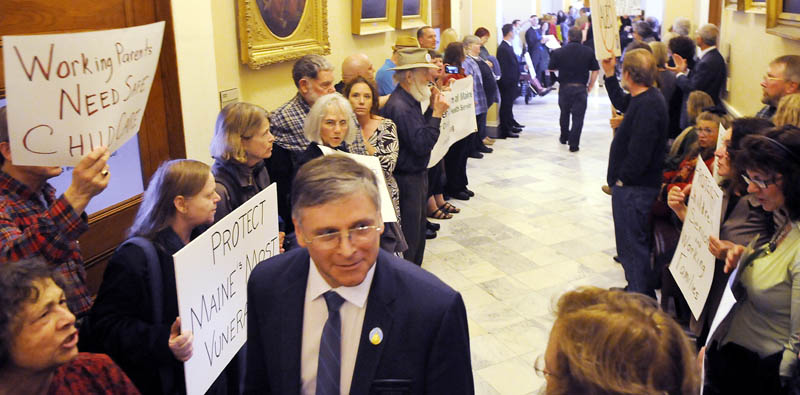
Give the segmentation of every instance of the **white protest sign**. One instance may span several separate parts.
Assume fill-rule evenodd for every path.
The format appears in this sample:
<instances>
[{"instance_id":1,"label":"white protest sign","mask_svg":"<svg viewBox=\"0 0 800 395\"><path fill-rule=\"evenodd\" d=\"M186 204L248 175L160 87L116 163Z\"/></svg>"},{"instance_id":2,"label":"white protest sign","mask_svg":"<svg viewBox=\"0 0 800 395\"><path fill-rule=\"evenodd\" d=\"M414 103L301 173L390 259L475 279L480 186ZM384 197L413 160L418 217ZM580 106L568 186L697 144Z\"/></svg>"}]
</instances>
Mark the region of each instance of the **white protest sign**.
<instances>
[{"instance_id":1,"label":"white protest sign","mask_svg":"<svg viewBox=\"0 0 800 395\"><path fill-rule=\"evenodd\" d=\"M397 222L397 219L393 204L379 159L373 156L353 154L332 149L322 145L318 145L324 155L338 154L347 156L362 165L370 169L375 175L377 179L380 196L381 206L381 214L383 222Z\"/></svg>"},{"instance_id":2,"label":"white protest sign","mask_svg":"<svg viewBox=\"0 0 800 395\"><path fill-rule=\"evenodd\" d=\"M616 12L618 16L641 15L641 4L640 0L616 0Z\"/></svg>"},{"instance_id":3,"label":"white protest sign","mask_svg":"<svg viewBox=\"0 0 800 395\"><path fill-rule=\"evenodd\" d=\"M84 154L99 146L106 146L113 152L138 133L160 55L165 22L158 22L148 25L121 29L78 33L22 36L3 36L3 48L10 144L14 164L44 166L75 166Z\"/></svg>"},{"instance_id":4,"label":"white protest sign","mask_svg":"<svg viewBox=\"0 0 800 395\"><path fill-rule=\"evenodd\" d=\"M258 263L280 253L277 206L277 184L272 184L226 216L188 244L174 255L175 274L179 312L182 331L192 331L194 335L193 355L184 365L186 388L189 395L204 394L247 340L247 282L252 271Z\"/></svg>"},{"instance_id":5,"label":"white protest sign","mask_svg":"<svg viewBox=\"0 0 800 395\"><path fill-rule=\"evenodd\" d=\"M452 145L477 130L477 123L475 109L473 87L473 76L469 76L452 82L450 90L443 93L450 106L448 110L443 114L440 125L440 135L431 153L428 168L432 167L444 157Z\"/></svg>"},{"instance_id":6,"label":"white protest sign","mask_svg":"<svg viewBox=\"0 0 800 395\"><path fill-rule=\"evenodd\" d=\"M682 229L678 245L670 265L670 271L686 300L695 318L700 316L709 293L714 273L715 259L708 247L710 236L718 237L720 225L723 194L701 157L698 155L690 196L687 214Z\"/></svg>"},{"instance_id":7,"label":"white protest sign","mask_svg":"<svg viewBox=\"0 0 800 395\"><path fill-rule=\"evenodd\" d=\"M723 134L726 134L727 132L723 124L721 122L718 129L718 134L716 147L715 152L718 152L724 144ZM718 175L719 165L719 158L715 155L712 167L712 173L716 183L718 184L722 181L722 177Z\"/></svg>"},{"instance_id":8,"label":"white protest sign","mask_svg":"<svg viewBox=\"0 0 800 395\"><path fill-rule=\"evenodd\" d=\"M612 57L617 57L621 56L620 40L615 0L590 0L591 8L592 24L594 39L595 55L598 61Z\"/></svg>"}]
</instances>

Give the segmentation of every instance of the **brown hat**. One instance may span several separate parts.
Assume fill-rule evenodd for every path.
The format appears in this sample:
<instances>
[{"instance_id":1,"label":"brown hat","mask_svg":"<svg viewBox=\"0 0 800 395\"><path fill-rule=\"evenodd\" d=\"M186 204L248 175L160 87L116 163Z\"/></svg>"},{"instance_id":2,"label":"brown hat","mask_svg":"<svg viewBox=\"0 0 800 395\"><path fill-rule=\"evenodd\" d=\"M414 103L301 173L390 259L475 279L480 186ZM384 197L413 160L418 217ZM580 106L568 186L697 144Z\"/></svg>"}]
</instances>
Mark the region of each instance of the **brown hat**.
<instances>
[{"instance_id":1,"label":"brown hat","mask_svg":"<svg viewBox=\"0 0 800 395\"><path fill-rule=\"evenodd\" d=\"M410 36L397 36L395 44L392 48L395 52L403 48L419 48L418 40L414 37Z\"/></svg>"},{"instance_id":2,"label":"brown hat","mask_svg":"<svg viewBox=\"0 0 800 395\"><path fill-rule=\"evenodd\" d=\"M389 69L390 70L404 70L418 68L430 68L435 69L439 67L431 63L431 57L427 48L405 48L398 51L398 57L397 66Z\"/></svg>"}]
</instances>

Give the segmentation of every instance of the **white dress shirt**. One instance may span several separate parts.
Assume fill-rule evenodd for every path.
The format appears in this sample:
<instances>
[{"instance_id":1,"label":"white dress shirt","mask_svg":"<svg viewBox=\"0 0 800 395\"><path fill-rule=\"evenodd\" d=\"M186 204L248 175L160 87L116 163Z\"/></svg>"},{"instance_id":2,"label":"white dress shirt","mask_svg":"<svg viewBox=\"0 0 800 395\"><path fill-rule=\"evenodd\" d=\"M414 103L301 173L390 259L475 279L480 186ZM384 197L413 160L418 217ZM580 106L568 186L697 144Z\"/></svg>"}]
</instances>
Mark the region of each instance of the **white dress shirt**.
<instances>
[{"instance_id":1,"label":"white dress shirt","mask_svg":"<svg viewBox=\"0 0 800 395\"><path fill-rule=\"evenodd\" d=\"M341 353L340 390L341 394L349 394L365 315L367 300L377 262L372 266L361 284L353 287L340 287L333 289L323 278L314 262L310 259L308 277L304 305L302 333L301 364L301 393L307 395L315 395L316 388L318 363L320 344L323 328L328 316L328 311L326 301L322 295L332 289L340 295L345 301L340 308L341 326Z\"/></svg>"}]
</instances>

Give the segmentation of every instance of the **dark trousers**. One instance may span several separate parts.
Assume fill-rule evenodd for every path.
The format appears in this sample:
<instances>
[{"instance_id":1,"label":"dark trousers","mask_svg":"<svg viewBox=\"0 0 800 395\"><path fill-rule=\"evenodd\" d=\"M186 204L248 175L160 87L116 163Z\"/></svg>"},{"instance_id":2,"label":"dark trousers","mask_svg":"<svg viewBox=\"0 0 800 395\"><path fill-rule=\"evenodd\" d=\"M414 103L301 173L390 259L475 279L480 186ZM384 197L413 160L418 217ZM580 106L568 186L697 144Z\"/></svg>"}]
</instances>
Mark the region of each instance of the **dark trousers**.
<instances>
[{"instance_id":1,"label":"dark trousers","mask_svg":"<svg viewBox=\"0 0 800 395\"><path fill-rule=\"evenodd\" d=\"M484 146L483 139L488 136L486 127L487 117L487 113L484 113L476 115L477 128L477 132L470 135L468 137L471 141L470 151L477 151Z\"/></svg>"},{"instance_id":2,"label":"dark trousers","mask_svg":"<svg viewBox=\"0 0 800 395\"><path fill-rule=\"evenodd\" d=\"M575 148L579 147L580 139L587 107L588 94L586 85L577 83L573 84L572 83L561 86L559 90L560 124L560 141L568 141L570 147ZM570 117L572 121L572 126L570 129Z\"/></svg>"},{"instance_id":3,"label":"dark trousers","mask_svg":"<svg viewBox=\"0 0 800 395\"><path fill-rule=\"evenodd\" d=\"M404 236L408 245L408 249L404 253L404 258L409 261L421 266L423 258L426 240L425 238L427 202L428 194L428 179L426 171L415 173L394 173L399 189L399 199L402 221L402 228Z\"/></svg>"},{"instance_id":4,"label":"dark trousers","mask_svg":"<svg viewBox=\"0 0 800 395\"><path fill-rule=\"evenodd\" d=\"M446 183L444 187L444 191L451 195L462 191L466 189L468 182L466 171L467 160L471 149L471 137L474 133L454 143L450 148L444 158L444 164L446 179Z\"/></svg>"},{"instance_id":5,"label":"dark trousers","mask_svg":"<svg viewBox=\"0 0 800 395\"><path fill-rule=\"evenodd\" d=\"M762 358L756 353L735 343L730 342L718 349L715 341L708 349L706 355L708 363L706 371L707 375L704 391L705 394L782 394L789 393L781 385L779 370L783 353L781 352Z\"/></svg>"},{"instance_id":6,"label":"dark trousers","mask_svg":"<svg viewBox=\"0 0 800 395\"><path fill-rule=\"evenodd\" d=\"M443 179L445 175L444 172L444 159L442 159L432 167L427 170L427 181L428 179L427 190L428 188L427 195L428 197L445 193L444 192L444 183Z\"/></svg>"},{"instance_id":7,"label":"dark trousers","mask_svg":"<svg viewBox=\"0 0 800 395\"><path fill-rule=\"evenodd\" d=\"M631 186L612 186L612 212L614 224L615 239L619 258L622 264L628 285L628 291L641 293L655 298L655 292L653 286L653 273L650 256L651 244L651 226L650 215L653 204L658 195L658 188Z\"/></svg>"},{"instance_id":8,"label":"dark trousers","mask_svg":"<svg viewBox=\"0 0 800 395\"><path fill-rule=\"evenodd\" d=\"M510 132L515 125L513 113L513 103L517 96L517 89L516 85L500 85L501 100L500 105L499 112L501 135L505 133Z\"/></svg>"}]
</instances>

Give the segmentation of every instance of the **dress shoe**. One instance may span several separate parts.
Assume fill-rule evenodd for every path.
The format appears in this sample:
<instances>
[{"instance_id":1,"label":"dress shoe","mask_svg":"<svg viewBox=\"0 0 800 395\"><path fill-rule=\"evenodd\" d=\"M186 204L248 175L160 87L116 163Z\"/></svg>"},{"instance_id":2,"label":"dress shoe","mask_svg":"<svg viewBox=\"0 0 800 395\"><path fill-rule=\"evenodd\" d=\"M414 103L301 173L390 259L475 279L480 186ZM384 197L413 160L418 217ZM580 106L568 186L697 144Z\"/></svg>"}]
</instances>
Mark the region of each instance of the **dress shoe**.
<instances>
[{"instance_id":1,"label":"dress shoe","mask_svg":"<svg viewBox=\"0 0 800 395\"><path fill-rule=\"evenodd\" d=\"M570 147L569 150L571 152L577 152L579 151L579 147Z\"/></svg>"},{"instance_id":2,"label":"dress shoe","mask_svg":"<svg viewBox=\"0 0 800 395\"><path fill-rule=\"evenodd\" d=\"M429 221L426 221L426 227L427 229L435 232L439 230L441 226L437 223L433 223Z\"/></svg>"},{"instance_id":3,"label":"dress shoe","mask_svg":"<svg viewBox=\"0 0 800 395\"><path fill-rule=\"evenodd\" d=\"M503 136L503 138L519 138L519 135L516 133L510 132L506 132Z\"/></svg>"},{"instance_id":4,"label":"dress shoe","mask_svg":"<svg viewBox=\"0 0 800 395\"><path fill-rule=\"evenodd\" d=\"M568 142L568 140L564 138L559 138L559 142L562 144L566 145Z\"/></svg>"},{"instance_id":5,"label":"dress shoe","mask_svg":"<svg viewBox=\"0 0 800 395\"><path fill-rule=\"evenodd\" d=\"M495 139L494 139L490 137L485 137L483 140L483 144L486 146L492 145L495 143Z\"/></svg>"},{"instance_id":6,"label":"dress shoe","mask_svg":"<svg viewBox=\"0 0 800 395\"><path fill-rule=\"evenodd\" d=\"M602 191L608 195L612 195L612 193L611 188L607 185L603 185L601 188Z\"/></svg>"},{"instance_id":7,"label":"dress shoe","mask_svg":"<svg viewBox=\"0 0 800 395\"><path fill-rule=\"evenodd\" d=\"M524 128L526 126L521 124L520 124L515 120L512 122L513 126L520 128Z\"/></svg>"},{"instance_id":8,"label":"dress shoe","mask_svg":"<svg viewBox=\"0 0 800 395\"><path fill-rule=\"evenodd\" d=\"M477 150L482 153L492 153L493 151L493 149L485 146L486 145L480 145Z\"/></svg>"},{"instance_id":9,"label":"dress shoe","mask_svg":"<svg viewBox=\"0 0 800 395\"><path fill-rule=\"evenodd\" d=\"M481 159L484 157L482 153L477 151L474 151L469 154L470 159L471 158L477 159Z\"/></svg>"},{"instance_id":10,"label":"dress shoe","mask_svg":"<svg viewBox=\"0 0 800 395\"><path fill-rule=\"evenodd\" d=\"M474 197L475 195L475 193L467 188L466 189L465 187L464 192L466 192L469 197Z\"/></svg>"},{"instance_id":11,"label":"dress shoe","mask_svg":"<svg viewBox=\"0 0 800 395\"><path fill-rule=\"evenodd\" d=\"M460 200L469 200L470 196L467 192L463 191L460 191L449 196L452 198Z\"/></svg>"},{"instance_id":12,"label":"dress shoe","mask_svg":"<svg viewBox=\"0 0 800 395\"><path fill-rule=\"evenodd\" d=\"M433 239L437 237L437 233L436 232L429 229L426 229L425 236L426 239Z\"/></svg>"},{"instance_id":13,"label":"dress shoe","mask_svg":"<svg viewBox=\"0 0 800 395\"><path fill-rule=\"evenodd\" d=\"M521 127L512 127L512 131L515 133L519 133L524 129Z\"/></svg>"}]
</instances>

